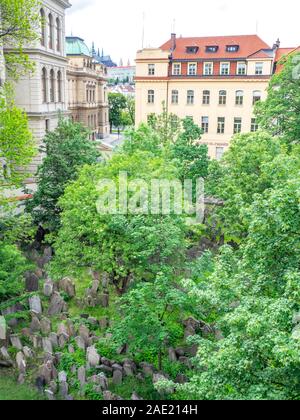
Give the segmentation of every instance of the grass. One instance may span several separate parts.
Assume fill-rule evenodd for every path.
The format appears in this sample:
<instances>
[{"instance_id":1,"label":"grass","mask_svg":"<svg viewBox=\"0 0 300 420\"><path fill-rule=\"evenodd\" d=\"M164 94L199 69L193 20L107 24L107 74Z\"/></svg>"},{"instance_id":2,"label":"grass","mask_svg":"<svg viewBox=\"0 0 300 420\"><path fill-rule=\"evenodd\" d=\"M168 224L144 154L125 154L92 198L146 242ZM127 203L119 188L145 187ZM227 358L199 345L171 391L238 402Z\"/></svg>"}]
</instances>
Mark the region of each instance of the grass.
<instances>
[{"instance_id":1,"label":"grass","mask_svg":"<svg viewBox=\"0 0 300 420\"><path fill-rule=\"evenodd\" d=\"M9 401L16 400L14 401L37 400L44 400L43 396L36 391L32 386L26 384L24 385L17 385L14 376L11 371L7 370L0 370L0 401Z\"/></svg>"},{"instance_id":2,"label":"grass","mask_svg":"<svg viewBox=\"0 0 300 420\"><path fill-rule=\"evenodd\" d=\"M144 382L139 381L135 378L128 377L124 379L123 384L116 386L111 382L109 388L111 392L121 397L126 400L131 400L132 395L135 391L139 396L145 400L153 401L160 400L161 398L157 391L156 391L154 387L151 379L146 378Z\"/></svg>"}]
</instances>

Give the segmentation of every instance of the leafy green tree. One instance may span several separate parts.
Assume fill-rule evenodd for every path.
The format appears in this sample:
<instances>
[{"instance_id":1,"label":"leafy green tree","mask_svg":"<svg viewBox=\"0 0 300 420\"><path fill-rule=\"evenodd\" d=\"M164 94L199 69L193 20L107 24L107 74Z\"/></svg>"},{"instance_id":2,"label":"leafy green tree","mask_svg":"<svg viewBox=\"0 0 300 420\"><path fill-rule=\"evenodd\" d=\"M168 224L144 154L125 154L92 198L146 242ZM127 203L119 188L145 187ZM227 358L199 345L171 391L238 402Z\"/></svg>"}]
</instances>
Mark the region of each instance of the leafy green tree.
<instances>
[{"instance_id":1,"label":"leafy green tree","mask_svg":"<svg viewBox=\"0 0 300 420\"><path fill-rule=\"evenodd\" d=\"M178 162L179 175L181 180L187 179L191 179L194 181L200 177L204 178L207 177L208 171L208 164L209 160L208 155L208 150L207 146L199 143L201 137L202 131L191 119L187 118L182 121L183 129L171 147L171 156Z\"/></svg>"},{"instance_id":2,"label":"leafy green tree","mask_svg":"<svg viewBox=\"0 0 300 420\"><path fill-rule=\"evenodd\" d=\"M26 173L20 171L20 167L24 167L30 163L35 153L35 150L33 137L28 125L28 119L26 115L21 109L17 108L11 99L11 92L6 90L0 100L0 124L1 128L0 133L0 160L1 164L0 171L0 191L6 186L19 186L26 176Z\"/></svg>"},{"instance_id":3,"label":"leafy green tree","mask_svg":"<svg viewBox=\"0 0 300 420\"><path fill-rule=\"evenodd\" d=\"M38 170L37 177L38 188L32 199L27 204L26 210L31 213L35 224L42 225L44 229L56 233L60 225L60 214L61 210L58 203L59 199L63 194L67 184L77 178L79 168L86 164L93 164L97 162L99 155L95 143L89 140L89 133L82 125L66 120L61 119L56 130L47 134L44 140L44 145L41 151L46 155Z\"/></svg>"},{"instance_id":4,"label":"leafy green tree","mask_svg":"<svg viewBox=\"0 0 300 420\"><path fill-rule=\"evenodd\" d=\"M268 132L272 135L280 136L285 141L289 144L294 143L299 143L300 135L300 76L299 72L300 54L296 53L283 58L279 64L281 68L279 72L273 76L269 85L267 100L257 104L256 113L260 127Z\"/></svg>"},{"instance_id":5,"label":"leafy green tree","mask_svg":"<svg viewBox=\"0 0 300 420\"><path fill-rule=\"evenodd\" d=\"M73 273L81 267L91 267L95 270L109 273L118 293L123 294L131 283L144 279L154 279L158 271L167 270L174 271L180 264L185 247L184 235L185 227L184 222L180 216L172 215L155 215L144 213L143 204L133 212L119 211L118 207L120 198L118 189L115 197L106 197L107 191L102 188L103 180L110 180L118 187L122 173L126 172L128 176L128 182L138 179L149 183L153 177L157 179L173 179L176 174L176 168L162 158L140 151L132 154L118 153L106 164L83 168L78 179L66 189L64 197L60 201L60 205L63 210L61 217L62 226L55 244L56 256L52 266L52 273L59 276L63 273ZM97 211L99 200L108 200L107 214L103 211ZM138 191L140 187L128 190L128 204L133 198L133 193Z\"/></svg>"},{"instance_id":6,"label":"leafy green tree","mask_svg":"<svg viewBox=\"0 0 300 420\"><path fill-rule=\"evenodd\" d=\"M180 388L185 398L214 399L257 399L286 400L299 399L299 372L300 330L299 319L300 301L299 264L299 199L300 189L299 178L287 182L285 186L280 186L265 192L263 201L258 195L251 207L249 233L240 250L235 252L226 246L217 261L213 274L208 276L207 280L194 287L194 292L203 311L208 319L217 319L217 327L222 331L223 337L220 341L199 339L198 367L202 373L195 374L190 384Z\"/></svg>"},{"instance_id":7,"label":"leafy green tree","mask_svg":"<svg viewBox=\"0 0 300 420\"><path fill-rule=\"evenodd\" d=\"M224 200L224 206L219 208L218 213L218 222L225 237L226 242L234 241L238 244L247 233L248 219L245 213L245 209L252 204L255 194L260 194L272 186L274 173L278 170L278 165L283 166L280 162L284 155L284 150L281 145L280 140L264 132L255 132L257 133L243 134L235 136L228 151L224 156L221 162L210 168L210 175L208 179L208 187L216 196ZM282 173L288 173L287 167L282 167Z\"/></svg>"},{"instance_id":8,"label":"leafy green tree","mask_svg":"<svg viewBox=\"0 0 300 420\"><path fill-rule=\"evenodd\" d=\"M170 346L171 334L171 330L170 317L174 316L178 317L178 312L186 309L188 302L188 297L184 290L173 280L161 273L156 278L154 282L150 283L142 283L138 285L124 296L121 301L120 312L121 319L113 330L115 343L119 346L125 343L129 344L129 350L134 354L145 351L153 352L157 355L158 361L158 368L161 372L163 368L163 356L167 347Z\"/></svg>"},{"instance_id":9,"label":"leafy green tree","mask_svg":"<svg viewBox=\"0 0 300 420\"><path fill-rule=\"evenodd\" d=\"M0 303L3 301L19 295L24 289L24 273L29 269L29 265L16 246L2 242L0 242Z\"/></svg>"},{"instance_id":10,"label":"leafy green tree","mask_svg":"<svg viewBox=\"0 0 300 420\"><path fill-rule=\"evenodd\" d=\"M39 28L41 24L41 20L39 10L39 6L40 2L37 0L0 0L0 7L1 22L0 33L0 39L2 43L9 48L5 55L6 67L10 76L14 78L18 77L25 70L33 70L33 66L24 50L25 46L37 40L39 36Z\"/></svg>"},{"instance_id":11,"label":"leafy green tree","mask_svg":"<svg viewBox=\"0 0 300 420\"><path fill-rule=\"evenodd\" d=\"M111 131L112 132L113 127L117 127L119 131L119 129L122 125L122 113L126 108L126 98L123 94L117 93L109 93L108 97L109 105L109 119L110 123Z\"/></svg>"},{"instance_id":12,"label":"leafy green tree","mask_svg":"<svg viewBox=\"0 0 300 420\"><path fill-rule=\"evenodd\" d=\"M181 120L175 114L169 113L164 102L162 104L163 109L161 114L151 114L148 119L148 124L159 136L163 145L170 145L168 144L173 143L180 133L181 129Z\"/></svg>"}]
</instances>

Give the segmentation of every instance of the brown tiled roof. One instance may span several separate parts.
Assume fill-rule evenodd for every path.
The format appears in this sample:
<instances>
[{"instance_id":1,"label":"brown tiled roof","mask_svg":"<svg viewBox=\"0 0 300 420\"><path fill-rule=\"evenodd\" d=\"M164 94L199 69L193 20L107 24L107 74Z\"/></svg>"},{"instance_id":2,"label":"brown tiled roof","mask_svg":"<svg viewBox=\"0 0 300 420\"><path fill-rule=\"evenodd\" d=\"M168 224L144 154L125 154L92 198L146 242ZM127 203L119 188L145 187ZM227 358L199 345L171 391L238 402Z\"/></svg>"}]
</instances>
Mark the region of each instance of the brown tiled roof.
<instances>
[{"instance_id":1,"label":"brown tiled roof","mask_svg":"<svg viewBox=\"0 0 300 420\"><path fill-rule=\"evenodd\" d=\"M206 37L176 38L176 48L173 54L174 59L223 59L246 58L262 50L266 50L271 49L270 46L263 41L256 35L241 35L239 36L228 36ZM229 45L238 45L240 49L236 52L227 52L225 47ZM171 39L160 47L163 50L167 51L171 49L172 41ZM219 46L218 51L214 53L206 52L206 46ZM200 48L196 54L186 52L186 48L194 46Z\"/></svg>"}]
</instances>

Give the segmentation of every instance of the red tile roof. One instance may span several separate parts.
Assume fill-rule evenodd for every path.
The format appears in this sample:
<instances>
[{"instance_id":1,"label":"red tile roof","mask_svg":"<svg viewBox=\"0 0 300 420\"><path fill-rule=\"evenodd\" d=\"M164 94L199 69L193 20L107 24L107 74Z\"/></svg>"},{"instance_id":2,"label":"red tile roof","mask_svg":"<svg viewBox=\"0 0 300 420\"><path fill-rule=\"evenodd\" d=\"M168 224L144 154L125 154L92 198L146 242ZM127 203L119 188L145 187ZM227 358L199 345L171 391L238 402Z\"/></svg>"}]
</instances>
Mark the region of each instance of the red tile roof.
<instances>
[{"instance_id":1,"label":"red tile roof","mask_svg":"<svg viewBox=\"0 0 300 420\"><path fill-rule=\"evenodd\" d=\"M279 60L285 56L297 51L300 51L300 47L296 48L295 47L293 48L281 48L277 49L275 58L275 62L281 61Z\"/></svg>"},{"instance_id":2,"label":"red tile roof","mask_svg":"<svg viewBox=\"0 0 300 420\"><path fill-rule=\"evenodd\" d=\"M276 73L280 73L284 65L283 63L279 63L281 59L285 58L284 57L289 55L293 53L300 52L300 47L295 47L297 48L281 48L277 49L275 58L276 68Z\"/></svg>"},{"instance_id":3,"label":"red tile roof","mask_svg":"<svg viewBox=\"0 0 300 420\"><path fill-rule=\"evenodd\" d=\"M246 58L253 54L257 53L262 50L271 49L270 46L263 41L256 35L243 35L239 36L230 36L208 37L177 38L176 39L176 48L173 54L174 59L213 59ZM196 54L191 54L186 52L186 46L196 46L200 48ZM226 45L239 45L239 50L236 52L226 52ZM217 53L206 53L206 46L219 46ZM163 50L167 51L171 49L172 41L171 39L160 47Z\"/></svg>"}]
</instances>

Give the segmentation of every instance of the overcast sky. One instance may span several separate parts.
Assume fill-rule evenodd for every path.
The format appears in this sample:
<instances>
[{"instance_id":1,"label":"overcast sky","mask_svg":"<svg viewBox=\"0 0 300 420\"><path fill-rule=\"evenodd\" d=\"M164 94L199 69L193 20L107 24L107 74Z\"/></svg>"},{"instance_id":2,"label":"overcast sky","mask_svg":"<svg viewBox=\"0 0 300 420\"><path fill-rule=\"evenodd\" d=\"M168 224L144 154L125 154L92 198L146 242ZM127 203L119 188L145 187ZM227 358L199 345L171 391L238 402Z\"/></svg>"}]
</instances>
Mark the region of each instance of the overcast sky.
<instances>
[{"instance_id":1,"label":"overcast sky","mask_svg":"<svg viewBox=\"0 0 300 420\"><path fill-rule=\"evenodd\" d=\"M89 47L93 40L98 48L104 48L104 52L111 55L118 65L121 57L126 64L128 59L134 60L136 51L142 47L143 13L145 17L145 39L144 46L158 47L168 40L175 21L175 32L183 37L194 36L236 35L257 33L264 40L272 46L276 39L280 38L282 47L300 46L300 2L296 0L213 0L208 1L200 0L70 0L72 8L67 11L66 23L67 27L67 35L71 34L84 38Z\"/></svg>"}]
</instances>

